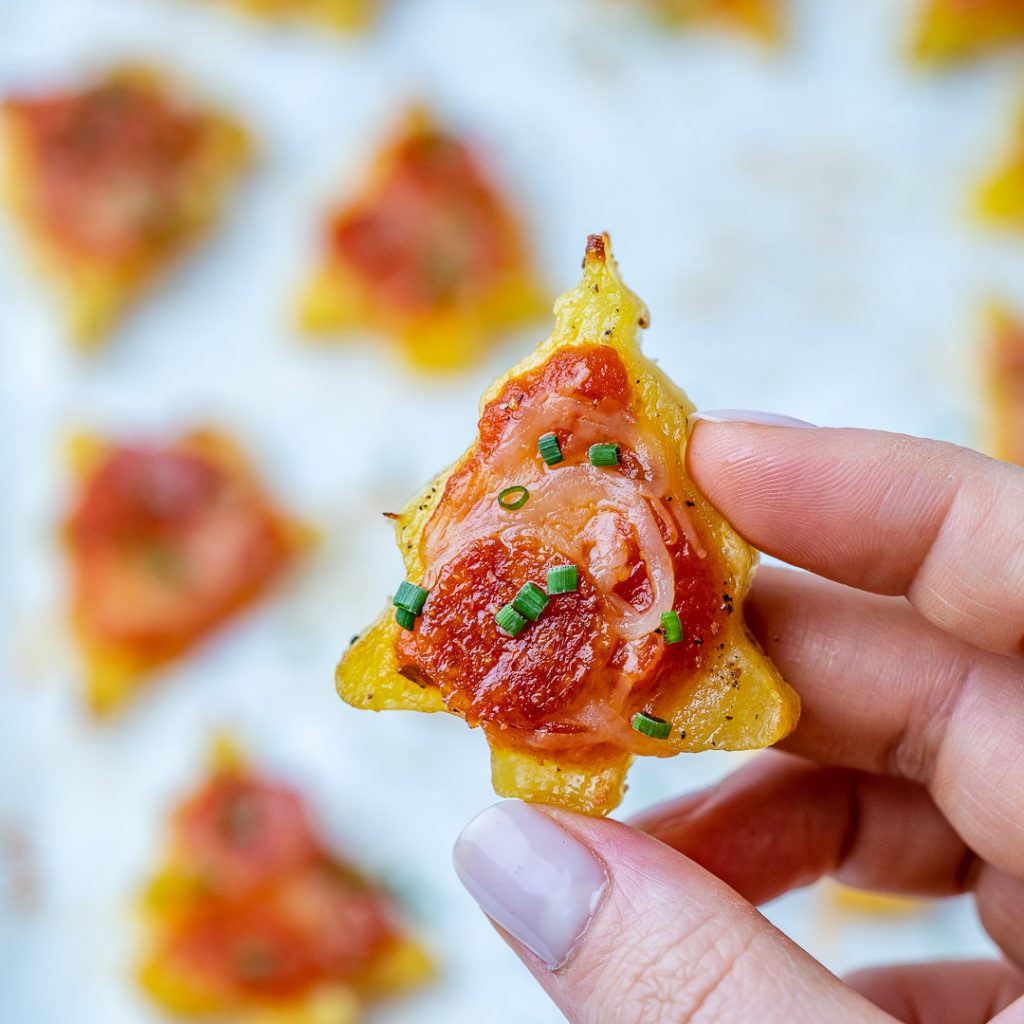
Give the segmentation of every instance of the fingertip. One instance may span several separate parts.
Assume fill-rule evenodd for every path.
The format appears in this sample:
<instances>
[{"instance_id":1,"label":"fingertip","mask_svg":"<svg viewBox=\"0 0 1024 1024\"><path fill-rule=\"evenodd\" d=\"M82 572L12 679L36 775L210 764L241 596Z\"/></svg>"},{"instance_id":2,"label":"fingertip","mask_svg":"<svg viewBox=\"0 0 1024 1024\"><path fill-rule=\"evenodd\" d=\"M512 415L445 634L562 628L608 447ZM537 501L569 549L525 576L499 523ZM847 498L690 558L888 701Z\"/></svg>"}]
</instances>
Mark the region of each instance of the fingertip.
<instances>
[{"instance_id":1,"label":"fingertip","mask_svg":"<svg viewBox=\"0 0 1024 1024\"><path fill-rule=\"evenodd\" d=\"M778 413L760 410L721 409L722 410L698 410L688 416L688 422L692 425L701 422L720 424L727 423L806 429L817 427L812 422Z\"/></svg>"},{"instance_id":2,"label":"fingertip","mask_svg":"<svg viewBox=\"0 0 1024 1024\"><path fill-rule=\"evenodd\" d=\"M837 460L828 461L817 456L820 446L814 442L822 430L754 422L698 419L690 438L686 455L688 472L701 492L744 538L762 550L799 546L815 541L815 532L809 532L807 523L825 521L834 513L830 496L840 482L844 471Z\"/></svg>"},{"instance_id":3,"label":"fingertip","mask_svg":"<svg viewBox=\"0 0 1024 1024\"><path fill-rule=\"evenodd\" d=\"M460 877L521 958L572 1023L687 1020L712 997L720 1019L742 1024L817 1024L824 1009L840 1009L850 1022L862 1020L863 1003L781 935L738 894L694 862L643 833L615 821L583 817L561 810L509 801L488 809L468 826L457 843L456 862ZM763 1009L785 975L805 993L801 1001L766 1016Z\"/></svg>"},{"instance_id":4,"label":"fingertip","mask_svg":"<svg viewBox=\"0 0 1024 1024\"><path fill-rule=\"evenodd\" d=\"M510 800L498 803L478 814L462 831L453 849L453 863L457 876L487 916L552 970L563 965L587 928L608 882L604 865L583 842L565 829L557 819L522 801Z\"/></svg>"}]
</instances>

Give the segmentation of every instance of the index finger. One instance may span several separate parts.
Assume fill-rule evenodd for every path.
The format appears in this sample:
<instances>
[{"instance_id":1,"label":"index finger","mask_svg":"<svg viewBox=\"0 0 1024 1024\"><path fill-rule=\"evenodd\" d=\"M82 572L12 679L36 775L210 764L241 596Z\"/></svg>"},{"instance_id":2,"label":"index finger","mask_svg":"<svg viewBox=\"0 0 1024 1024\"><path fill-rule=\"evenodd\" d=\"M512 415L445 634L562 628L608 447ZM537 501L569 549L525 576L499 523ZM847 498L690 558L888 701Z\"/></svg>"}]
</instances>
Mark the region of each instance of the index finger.
<instances>
[{"instance_id":1,"label":"index finger","mask_svg":"<svg viewBox=\"0 0 1024 1024\"><path fill-rule=\"evenodd\" d=\"M921 614L941 628L977 646L1001 653L1024 654L1024 470L950 444L869 430L803 428L710 420L697 422L688 447L688 468L699 488L745 538L761 550L836 581L881 594L906 596Z\"/></svg>"}]
</instances>

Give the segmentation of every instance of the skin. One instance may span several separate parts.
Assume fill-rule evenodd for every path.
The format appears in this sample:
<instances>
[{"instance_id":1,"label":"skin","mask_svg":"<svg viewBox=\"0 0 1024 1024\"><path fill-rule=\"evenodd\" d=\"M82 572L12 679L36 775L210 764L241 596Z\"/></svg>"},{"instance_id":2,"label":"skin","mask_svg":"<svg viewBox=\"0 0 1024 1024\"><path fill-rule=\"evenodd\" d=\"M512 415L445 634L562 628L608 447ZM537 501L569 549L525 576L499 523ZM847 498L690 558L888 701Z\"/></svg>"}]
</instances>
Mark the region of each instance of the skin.
<instances>
[{"instance_id":1,"label":"skin","mask_svg":"<svg viewBox=\"0 0 1024 1024\"><path fill-rule=\"evenodd\" d=\"M610 881L587 931L565 965L553 972L512 939L508 940L573 1024L893 1024L1024 1024L1024 603L1024 470L951 445L876 432L700 422L690 442L687 465L701 490L752 545L810 573L768 568L759 575L747 606L752 629L804 701L803 720L790 738L715 787L655 808L629 826L546 809L605 865ZM889 967L837 979L765 920L755 905L824 876L880 892L934 896L972 892L983 924L1005 955L1005 961Z\"/></svg>"}]
</instances>

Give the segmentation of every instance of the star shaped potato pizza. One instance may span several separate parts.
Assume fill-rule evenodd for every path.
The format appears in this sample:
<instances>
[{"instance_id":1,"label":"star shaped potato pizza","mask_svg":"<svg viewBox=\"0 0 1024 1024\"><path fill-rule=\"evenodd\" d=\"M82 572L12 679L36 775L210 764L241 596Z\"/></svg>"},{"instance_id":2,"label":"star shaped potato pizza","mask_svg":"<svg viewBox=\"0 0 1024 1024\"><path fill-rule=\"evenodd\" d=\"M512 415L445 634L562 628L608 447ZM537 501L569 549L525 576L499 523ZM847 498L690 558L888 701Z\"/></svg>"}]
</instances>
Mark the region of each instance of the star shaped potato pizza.
<instances>
[{"instance_id":1,"label":"star shaped potato pizza","mask_svg":"<svg viewBox=\"0 0 1024 1024\"><path fill-rule=\"evenodd\" d=\"M185 653L236 613L267 592L311 541L311 531L283 513L265 491L239 449L226 436L200 431L169 444L110 445L84 437L76 442L74 456L80 476L79 490L64 531L71 576L73 624L87 665L90 704L99 714L117 710L140 685L148 673Z\"/></svg>"},{"instance_id":2,"label":"star shaped potato pizza","mask_svg":"<svg viewBox=\"0 0 1024 1024\"><path fill-rule=\"evenodd\" d=\"M758 556L700 495L685 471L690 401L638 348L637 334L648 318L644 306L622 285L605 235L588 239L582 283L558 300L553 336L488 390L483 399L475 444L410 503L395 523L407 574L390 608L348 651L336 671L341 698L357 708L447 711L482 729L492 750L493 783L498 793L604 815L619 803L633 756L669 756L686 751L760 748L774 743L795 728L799 700L747 631L741 606Z\"/></svg>"},{"instance_id":3,"label":"star shaped potato pizza","mask_svg":"<svg viewBox=\"0 0 1024 1024\"><path fill-rule=\"evenodd\" d=\"M938 65L959 62L1007 45L1024 41L1024 4L1019 0L923 0L923 7L914 42L915 55L921 62Z\"/></svg>"},{"instance_id":4,"label":"star shaped potato pizza","mask_svg":"<svg viewBox=\"0 0 1024 1024\"><path fill-rule=\"evenodd\" d=\"M364 1002L421 985L434 973L430 955L409 933L391 896L330 849L318 833L302 795L291 788L254 772L229 743L219 743L210 778L175 809L166 861L147 891L143 906L149 941L139 976L144 988L163 1009L193 1018L207 1016L252 1024L355 1024Z\"/></svg>"},{"instance_id":5,"label":"star shaped potato pizza","mask_svg":"<svg viewBox=\"0 0 1024 1024\"><path fill-rule=\"evenodd\" d=\"M300 317L305 330L321 335L364 327L393 337L414 365L450 369L476 360L497 333L539 314L544 301L531 269L521 229L476 156L465 144L439 127L425 112L414 110L393 142L384 150L363 190L329 220L323 264L301 300Z\"/></svg>"},{"instance_id":6,"label":"star shaped potato pizza","mask_svg":"<svg viewBox=\"0 0 1024 1024\"><path fill-rule=\"evenodd\" d=\"M63 295L72 334L83 347L93 347L105 339L137 295L217 221L248 157L249 144L242 127L219 113L202 110L181 98L169 82L150 70L130 69L114 72L78 90L6 99L1 110L7 148L6 199L23 228L42 269Z\"/></svg>"}]
</instances>

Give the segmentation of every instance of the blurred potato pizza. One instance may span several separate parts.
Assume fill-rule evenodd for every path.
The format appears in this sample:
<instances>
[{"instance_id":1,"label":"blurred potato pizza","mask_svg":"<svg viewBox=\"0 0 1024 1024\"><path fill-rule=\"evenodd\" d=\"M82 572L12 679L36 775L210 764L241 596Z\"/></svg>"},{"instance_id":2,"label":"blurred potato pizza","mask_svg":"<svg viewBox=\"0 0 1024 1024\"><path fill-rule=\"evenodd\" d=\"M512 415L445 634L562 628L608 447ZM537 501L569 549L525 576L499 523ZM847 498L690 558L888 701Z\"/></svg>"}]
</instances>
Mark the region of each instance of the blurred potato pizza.
<instances>
[{"instance_id":1,"label":"blurred potato pizza","mask_svg":"<svg viewBox=\"0 0 1024 1024\"><path fill-rule=\"evenodd\" d=\"M921 11L913 42L915 56L921 63L939 66L957 63L1024 40L1024 4L1019 0L921 0Z\"/></svg>"},{"instance_id":2,"label":"blurred potato pizza","mask_svg":"<svg viewBox=\"0 0 1024 1024\"><path fill-rule=\"evenodd\" d=\"M226 435L201 430L167 443L112 444L81 436L72 447L80 484L64 532L71 579L73 625L86 663L89 704L99 714L114 712L132 696L153 670L183 655L235 614L265 594L278 581L312 540L312 531L289 516L271 499L240 449Z\"/></svg>"},{"instance_id":3,"label":"blurred potato pizza","mask_svg":"<svg viewBox=\"0 0 1024 1024\"><path fill-rule=\"evenodd\" d=\"M300 792L255 770L228 739L216 744L209 778L175 809L164 864L145 892L142 908L149 938L139 977L145 990L165 1010L194 1017L207 1015L253 1024L354 1024L366 1002L397 994L427 982L435 972L431 956L408 929L393 897L325 843Z\"/></svg>"},{"instance_id":4,"label":"blurred potato pizza","mask_svg":"<svg viewBox=\"0 0 1024 1024\"><path fill-rule=\"evenodd\" d=\"M251 144L246 131L232 118L186 99L180 87L156 70L133 67L114 70L79 88L7 97L0 111L7 152L4 187L6 201L17 218L40 267L62 296L71 333L83 348L102 344L137 296L217 222L250 156Z\"/></svg>"},{"instance_id":5,"label":"blurred potato pizza","mask_svg":"<svg viewBox=\"0 0 1024 1024\"><path fill-rule=\"evenodd\" d=\"M412 110L394 138L381 153L360 193L330 214L321 265L300 301L300 320L306 331L322 337L365 327L391 337L413 365L435 369L455 368L477 360L498 332L540 315L544 298L532 268L522 228L487 173L478 155L421 109Z\"/></svg>"}]
</instances>

